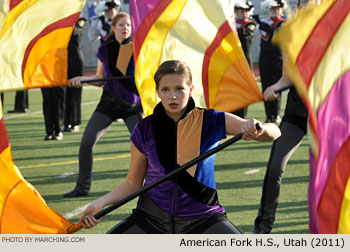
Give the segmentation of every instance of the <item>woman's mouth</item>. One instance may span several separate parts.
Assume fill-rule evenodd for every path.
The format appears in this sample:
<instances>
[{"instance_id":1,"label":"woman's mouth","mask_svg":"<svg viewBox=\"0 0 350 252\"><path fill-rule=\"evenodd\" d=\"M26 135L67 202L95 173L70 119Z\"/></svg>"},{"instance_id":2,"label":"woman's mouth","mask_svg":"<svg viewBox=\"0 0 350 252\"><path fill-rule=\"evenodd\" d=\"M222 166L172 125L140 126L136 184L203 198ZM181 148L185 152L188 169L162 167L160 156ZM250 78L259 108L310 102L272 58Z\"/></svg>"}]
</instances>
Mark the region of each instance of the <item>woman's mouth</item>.
<instances>
[{"instance_id":1,"label":"woman's mouth","mask_svg":"<svg viewBox=\"0 0 350 252\"><path fill-rule=\"evenodd\" d=\"M176 103L170 103L169 106L171 109L176 109L178 106L178 104Z\"/></svg>"}]
</instances>

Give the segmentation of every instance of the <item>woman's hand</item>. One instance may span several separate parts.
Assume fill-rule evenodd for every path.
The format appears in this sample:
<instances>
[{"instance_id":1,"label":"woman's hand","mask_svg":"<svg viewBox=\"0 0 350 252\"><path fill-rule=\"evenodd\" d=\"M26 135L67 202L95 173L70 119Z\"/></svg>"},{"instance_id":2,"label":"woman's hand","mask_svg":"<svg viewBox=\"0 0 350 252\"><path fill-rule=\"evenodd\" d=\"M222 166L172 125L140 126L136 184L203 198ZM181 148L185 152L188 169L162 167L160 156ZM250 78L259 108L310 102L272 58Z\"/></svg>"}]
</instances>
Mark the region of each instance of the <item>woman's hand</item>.
<instances>
[{"instance_id":1,"label":"woman's hand","mask_svg":"<svg viewBox=\"0 0 350 252\"><path fill-rule=\"evenodd\" d=\"M276 99L277 99L277 98L279 94L277 94L275 93L275 89L274 84L273 86L269 86L264 92L264 100L267 101L272 101Z\"/></svg>"},{"instance_id":2,"label":"woman's hand","mask_svg":"<svg viewBox=\"0 0 350 252\"><path fill-rule=\"evenodd\" d=\"M84 80L88 79L87 78L83 76L79 76L68 80L68 86L70 87L74 87L78 88L82 86L84 84L80 81Z\"/></svg>"},{"instance_id":3,"label":"woman's hand","mask_svg":"<svg viewBox=\"0 0 350 252\"><path fill-rule=\"evenodd\" d=\"M91 228L95 226L100 222L102 221L102 218L96 220L93 215L99 212L103 209L104 206L97 200L93 202L84 210L84 211L79 221L80 222L82 222L83 227L86 228Z\"/></svg>"},{"instance_id":4,"label":"woman's hand","mask_svg":"<svg viewBox=\"0 0 350 252\"><path fill-rule=\"evenodd\" d=\"M249 119L241 125L241 132L243 135L242 139L247 140L252 140L264 134L265 133L264 124L259 121L255 119ZM257 129L256 124L259 124L260 128L261 129Z\"/></svg>"}]
</instances>

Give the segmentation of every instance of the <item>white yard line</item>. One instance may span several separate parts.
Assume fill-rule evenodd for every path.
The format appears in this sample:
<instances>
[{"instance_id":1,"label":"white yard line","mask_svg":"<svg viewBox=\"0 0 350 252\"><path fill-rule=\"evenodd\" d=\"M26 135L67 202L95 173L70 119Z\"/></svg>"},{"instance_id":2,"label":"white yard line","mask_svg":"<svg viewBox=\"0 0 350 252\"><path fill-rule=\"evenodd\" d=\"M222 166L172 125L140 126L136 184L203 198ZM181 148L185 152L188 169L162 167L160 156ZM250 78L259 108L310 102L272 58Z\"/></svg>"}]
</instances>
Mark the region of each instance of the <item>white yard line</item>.
<instances>
[{"instance_id":1,"label":"white yard line","mask_svg":"<svg viewBox=\"0 0 350 252\"><path fill-rule=\"evenodd\" d=\"M82 213L87 207L87 206L91 203L87 204L76 209L71 212L67 213L63 215L64 218L69 219L77 215L78 214Z\"/></svg>"},{"instance_id":2,"label":"white yard line","mask_svg":"<svg viewBox=\"0 0 350 252\"><path fill-rule=\"evenodd\" d=\"M244 173L245 175L249 175L258 173L261 169L253 169L251 170L250 170Z\"/></svg>"},{"instance_id":3,"label":"white yard line","mask_svg":"<svg viewBox=\"0 0 350 252\"><path fill-rule=\"evenodd\" d=\"M64 178L72 176L76 173L72 172L66 172L68 173L64 173L55 177L59 178Z\"/></svg>"}]
</instances>

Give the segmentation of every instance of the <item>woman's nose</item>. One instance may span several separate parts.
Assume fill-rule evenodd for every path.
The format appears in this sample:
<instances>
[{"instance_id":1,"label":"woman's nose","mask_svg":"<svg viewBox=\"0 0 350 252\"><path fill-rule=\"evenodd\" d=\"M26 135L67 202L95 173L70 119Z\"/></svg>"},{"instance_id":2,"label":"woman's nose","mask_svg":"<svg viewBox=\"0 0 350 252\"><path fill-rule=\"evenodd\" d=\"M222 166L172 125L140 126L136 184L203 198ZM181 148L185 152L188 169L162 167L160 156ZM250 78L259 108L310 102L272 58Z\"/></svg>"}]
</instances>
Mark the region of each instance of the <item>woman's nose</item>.
<instances>
[{"instance_id":1,"label":"woman's nose","mask_svg":"<svg viewBox=\"0 0 350 252\"><path fill-rule=\"evenodd\" d=\"M174 99L176 99L177 95L176 97L176 92L169 92L169 98Z\"/></svg>"}]
</instances>

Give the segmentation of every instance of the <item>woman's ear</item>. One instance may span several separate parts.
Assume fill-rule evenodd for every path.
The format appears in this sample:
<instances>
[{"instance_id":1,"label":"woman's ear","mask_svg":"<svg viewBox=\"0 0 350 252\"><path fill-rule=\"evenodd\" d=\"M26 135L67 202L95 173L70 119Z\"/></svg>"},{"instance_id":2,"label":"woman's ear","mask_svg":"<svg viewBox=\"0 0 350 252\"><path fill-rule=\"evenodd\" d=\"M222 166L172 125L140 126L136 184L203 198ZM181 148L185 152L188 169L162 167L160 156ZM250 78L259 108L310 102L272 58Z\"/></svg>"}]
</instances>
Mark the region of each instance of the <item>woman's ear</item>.
<instances>
[{"instance_id":1,"label":"woman's ear","mask_svg":"<svg viewBox=\"0 0 350 252\"><path fill-rule=\"evenodd\" d=\"M190 89L189 95L191 98L192 94L192 93L194 86L195 85L191 84Z\"/></svg>"}]
</instances>

